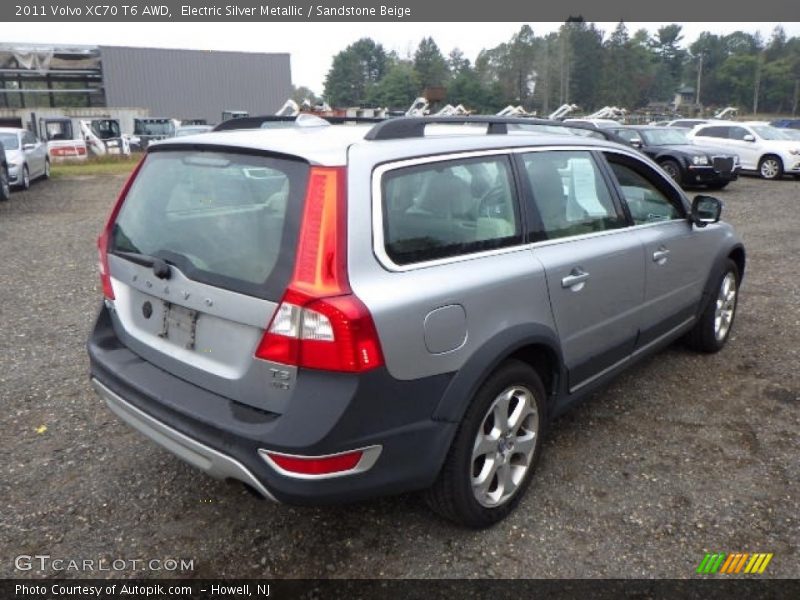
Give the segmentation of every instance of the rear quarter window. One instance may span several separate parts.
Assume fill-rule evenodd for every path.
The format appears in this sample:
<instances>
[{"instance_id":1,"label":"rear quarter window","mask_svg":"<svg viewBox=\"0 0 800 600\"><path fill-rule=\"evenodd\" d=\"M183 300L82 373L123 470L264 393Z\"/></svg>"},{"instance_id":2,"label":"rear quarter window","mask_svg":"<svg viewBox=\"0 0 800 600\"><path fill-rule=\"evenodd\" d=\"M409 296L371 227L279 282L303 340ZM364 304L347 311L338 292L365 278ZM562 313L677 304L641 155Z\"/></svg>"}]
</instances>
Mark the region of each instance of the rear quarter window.
<instances>
[{"instance_id":1,"label":"rear quarter window","mask_svg":"<svg viewBox=\"0 0 800 600\"><path fill-rule=\"evenodd\" d=\"M509 159L506 155L436 162L386 171L381 182L384 246L385 252L395 264L402 265L469 254L516 244L522 241L522 236L516 192Z\"/></svg>"},{"instance_id":2,"label":"rear quarter window","mask_svg":"<svg viewBox=\"0 0 800 600\"><path fill-rule=\"evenodd\" d=\"M705 127L697 130L695 134L696 137L709 137L722 138L727 139L728 135L729 127L725 126L712 126L710 127Z\"/></svg>"}]
</instances>

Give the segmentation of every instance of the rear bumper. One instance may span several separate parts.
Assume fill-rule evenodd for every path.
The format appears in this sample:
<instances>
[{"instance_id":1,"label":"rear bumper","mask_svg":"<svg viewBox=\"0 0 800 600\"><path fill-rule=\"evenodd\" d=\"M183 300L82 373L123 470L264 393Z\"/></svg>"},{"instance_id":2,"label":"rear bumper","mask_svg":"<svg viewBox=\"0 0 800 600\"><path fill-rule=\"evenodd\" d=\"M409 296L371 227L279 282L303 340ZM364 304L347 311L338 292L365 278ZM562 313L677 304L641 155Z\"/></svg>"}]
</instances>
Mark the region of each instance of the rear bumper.
<instances>
[{"instance_id":1,"label":"rear bumper","mask_svg":"<svg viewBox=\"0 0 800 600\"><path fill-rule=\"evenodd\" d=\"M88 344L92 384L112 411L127 423L180 458L215 477L243 481L270 499L293 504L322 504L352 501L429 487L436 480L457 424L430 419L451 378L448 374L412 381L395 380L382 368L358 376L307 370L299 371L292 402L283 414L270 413L227 399L159 369L124 346L114 332L106 307L102 308ZM308 479L281 473L259 453L263 450L302 456L321 456L379 445L381 452L370 469L322 479Z\"/></svg>"},{"instance_id":2,"label":"rear bumper","mask_svg":"<svg viewBox=\"0 0 800 600\"><path fill-rule=\"evenodd\" d=\"M97 393L117 416L129 425L153 441L195 467L218 479L233 479L245 482L267 499L276 500L254 475L240 462L197 441L164 424L126 401L103 384L93 377L92 384Z\"/></svg>"}]
</instances>

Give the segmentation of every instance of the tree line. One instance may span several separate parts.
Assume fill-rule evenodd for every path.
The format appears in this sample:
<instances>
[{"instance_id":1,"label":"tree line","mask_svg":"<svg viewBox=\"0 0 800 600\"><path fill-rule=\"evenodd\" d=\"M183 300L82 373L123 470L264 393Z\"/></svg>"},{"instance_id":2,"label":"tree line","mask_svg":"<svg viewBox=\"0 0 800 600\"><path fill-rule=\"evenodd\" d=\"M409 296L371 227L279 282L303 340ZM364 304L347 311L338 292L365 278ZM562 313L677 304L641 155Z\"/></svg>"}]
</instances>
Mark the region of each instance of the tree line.
<instances>
[{"instance_id":1,"label":"tree line","mask_svg":"<svg viewBox=\"0 0 800 600\"><path fill-rule=\"evenodd\" d=\"M797 113L800 88L800 37L788 37L779 26L765 42L758 33L738 31L724 36L705 31L684 48L682 26L675 24L663 25L653 35L643 28L631 33L623 21L607 36L592 23L571 18L556 31L537 36L529 25L524 25L508 41L480 52L473 65L457 47L445 55L431 36L422 39L412 56L402 57L369 38L361 38L334 56L324 84L324 100L334 107L367 106L405 109L427 88L444 88L444 102L491 114L511 104L546 115L564 103L576 104L587 113L608 104L634 110L672 101L678 89L705 106L736 106L746 112ZM316 99L307 88L296 89L296 97Z\"/></svg>"}]
</instances>

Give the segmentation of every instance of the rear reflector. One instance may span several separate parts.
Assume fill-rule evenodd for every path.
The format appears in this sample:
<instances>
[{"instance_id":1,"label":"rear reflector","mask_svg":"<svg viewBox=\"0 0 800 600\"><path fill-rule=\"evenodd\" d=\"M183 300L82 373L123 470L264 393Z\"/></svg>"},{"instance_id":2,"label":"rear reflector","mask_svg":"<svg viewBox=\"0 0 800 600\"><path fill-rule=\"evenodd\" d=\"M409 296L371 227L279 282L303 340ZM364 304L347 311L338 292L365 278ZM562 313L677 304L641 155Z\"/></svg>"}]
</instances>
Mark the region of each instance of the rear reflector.
<instances>
[{"instance_id":1,"label":"rear reflector","mask_svg":"<svg viewBox=\"0 0 800 600\"><path fill-rule=\"evenodd\" d=\"M337 473L341 473L355 469L364 454L363 450L350 452L326 457L307 457L289 456L270 452L266 452L266 456L280 468L293 474L302 475L327 475Z\"/></svg>"}]
</instances>

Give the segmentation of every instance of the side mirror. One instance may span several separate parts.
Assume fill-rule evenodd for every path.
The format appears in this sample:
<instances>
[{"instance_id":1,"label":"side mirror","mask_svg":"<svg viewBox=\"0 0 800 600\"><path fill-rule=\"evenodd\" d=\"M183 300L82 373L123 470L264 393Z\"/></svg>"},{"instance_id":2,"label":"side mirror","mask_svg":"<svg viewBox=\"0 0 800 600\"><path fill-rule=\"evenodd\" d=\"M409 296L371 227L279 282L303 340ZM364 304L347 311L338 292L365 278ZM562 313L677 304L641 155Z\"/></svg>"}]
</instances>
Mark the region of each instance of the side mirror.
<instances>
[{"instance_id":1,"label":"side mirror","mask_svg":"<svg viewBox=\"0 0 800 600\"><path fill-rule=\"evenodd\" d=\"M634 138L630 140L631 147L632 146L640 149L643 147L643 143L642 139L638 138Z\"/></svg>"},{"instance_id":2,"label":"side mirror","mask_svg":"<svg viewBox=\"0 0 800 600\"><path fill-rule=\"evenodd\" d=\"M23 150L26 151L30 151L35 149L36 148L36 144L30 143L26 143L24 144L23 145Z\"/></svg>"},{"instance_id":3,"label":"side mirror","mask_svg":"<svg viewBox=\"0 0 800 600\"><path fill-rule=\"evenodd\" d=\"M750 142L755 142L755 137L751 134L747 134L742 137L743 141Z\"/></svg>"},{"instance_id":4,"label":"side mirror","mask_svg":"<svg viewBox=\"0 0 800 600\"><path fill-rule=\"evenodd\" d=\"M691 219L694 225L702 228L709 224L717 223L720 219L722 208L722 201L712 196L698 195L693 198L691 213Z\"/></svg>"}]
</instances>

